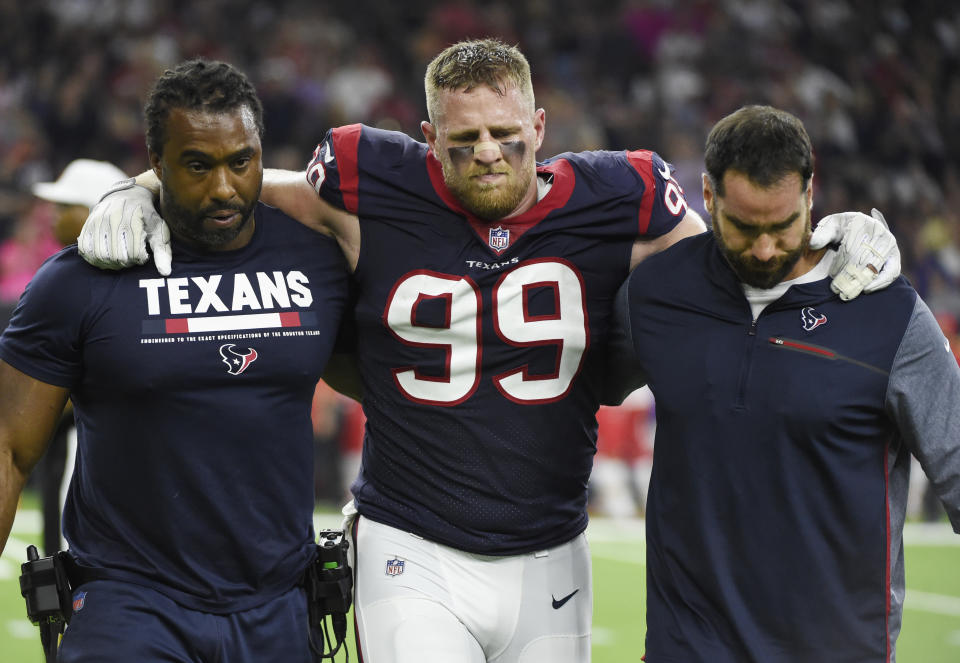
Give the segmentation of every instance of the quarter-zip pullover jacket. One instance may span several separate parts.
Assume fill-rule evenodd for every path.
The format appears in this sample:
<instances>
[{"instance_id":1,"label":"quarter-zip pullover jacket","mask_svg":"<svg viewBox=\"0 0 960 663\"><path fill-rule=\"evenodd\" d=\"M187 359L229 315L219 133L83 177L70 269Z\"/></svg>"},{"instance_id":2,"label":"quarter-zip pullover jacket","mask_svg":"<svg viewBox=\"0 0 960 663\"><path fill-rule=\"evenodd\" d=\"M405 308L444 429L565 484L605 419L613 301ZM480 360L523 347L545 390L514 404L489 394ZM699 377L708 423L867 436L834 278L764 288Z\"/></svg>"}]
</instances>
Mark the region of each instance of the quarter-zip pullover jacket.
<instances>
[{"instance_id":1,"label":"quarter-zip pullover jacket","mask_svg":"<svg viewBox=\"0 0 960 663\"><path fill-rule=\"evenodd\" d=\"M828 279L792 286L754 320L741 284L723 257L711 232L683 241L643 262L631 275L618 295L608 379L620 396L647 381L656 399L657 432L647 510L647 663L765 663L823 661L894 662L894 643L900 628L904 587L902 536L911 453L917 457L947 509L953 528L960 533L960 369L930 311L903 277L885 290L844 303L831 292Z\"/></svg>"}]
</instances>

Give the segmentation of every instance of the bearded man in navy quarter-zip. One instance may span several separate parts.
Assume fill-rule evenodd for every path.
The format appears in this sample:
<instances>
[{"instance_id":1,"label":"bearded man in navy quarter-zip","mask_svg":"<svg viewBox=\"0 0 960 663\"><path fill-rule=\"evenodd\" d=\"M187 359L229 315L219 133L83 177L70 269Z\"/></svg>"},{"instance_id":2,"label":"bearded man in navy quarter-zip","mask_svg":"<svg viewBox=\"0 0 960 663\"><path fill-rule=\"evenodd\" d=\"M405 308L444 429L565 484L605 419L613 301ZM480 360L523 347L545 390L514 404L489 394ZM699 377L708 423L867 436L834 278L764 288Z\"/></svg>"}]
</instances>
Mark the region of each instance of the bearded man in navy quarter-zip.
<instances>
[{"instance_id":1,"label":"bearded man in navy quarter-zip","mask_svg":"<svg viewBox=\"0 0 960 663\"><path fill-rule=\"evenodd\" d=\"M810 249L813 159L809 137L797 117L770 107L746 106L718 122L707 139L703 193L714 231L684 240L637 266L618 294L611 380L625 393L646 381L656 397L657 433L647 515L647 663L775 663L821 661L894 662L904 594L902 533L911 454L917 457L947 509L954 530L960 532L960 371L930 310L903 277L888 288L843 304L829 287L830 249ZM872 259L868 241L862 260Z\"/></svg>"}]
</instances>

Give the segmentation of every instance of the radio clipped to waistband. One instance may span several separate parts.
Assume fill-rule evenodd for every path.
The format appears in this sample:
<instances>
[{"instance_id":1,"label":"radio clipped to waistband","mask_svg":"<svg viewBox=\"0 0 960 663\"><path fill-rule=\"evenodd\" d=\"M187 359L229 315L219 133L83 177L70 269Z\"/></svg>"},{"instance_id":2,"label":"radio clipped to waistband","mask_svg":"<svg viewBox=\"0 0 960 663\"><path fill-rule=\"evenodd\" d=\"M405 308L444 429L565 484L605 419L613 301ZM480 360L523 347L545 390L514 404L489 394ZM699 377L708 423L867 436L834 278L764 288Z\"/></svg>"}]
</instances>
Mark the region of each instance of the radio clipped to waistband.
<instances>
[{"instance_id":1,"label":"radio clipped to waistband","mask_svg":"<svg viewBox=\"0 0 960 663\"><path fill-rule=\"evenodd\" d=\"M349 563L349 540L345 538L343 530L322 530L318 536L316 560L309 566L304 576L304 584L307 595L311 650L322 659L333 657L340 649L346 639L346 616L352 603L353 576ZM325 618L330 616L336 645L331 645L326 632ZM314 640L313 634L322 633L319 644ZM330 652L325 654L325 644L330 646Z\"/></svg>"},{"instance_id":2,"label":"radio clipped to waistband","mask_svg":"<svg viewBox=\"0 0 960 663\"><path fill-rule=\"evenodd\" d=\"M36 546L30 545L27 549L27 561L21 565L21 575L19 579L22 595L25 599L27 614L31 622L39 626L42 645L47 662L56 661L60 635L69 621L72 613L72 592L67 572L66 553L61 551L51 556L40 558Z\"/></svg>"}]
</instances>

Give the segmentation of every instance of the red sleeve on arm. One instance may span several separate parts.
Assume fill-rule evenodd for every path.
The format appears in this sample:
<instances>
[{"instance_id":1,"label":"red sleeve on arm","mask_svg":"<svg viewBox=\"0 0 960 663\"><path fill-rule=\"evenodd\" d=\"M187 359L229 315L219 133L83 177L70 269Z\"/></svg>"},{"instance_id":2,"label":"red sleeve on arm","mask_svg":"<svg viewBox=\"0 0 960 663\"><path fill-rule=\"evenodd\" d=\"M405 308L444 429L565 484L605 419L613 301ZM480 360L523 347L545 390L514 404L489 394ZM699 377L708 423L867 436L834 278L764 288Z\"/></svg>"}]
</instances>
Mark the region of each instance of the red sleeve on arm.
<instances>
[{"instance_id":1,"label":"red sleeve on arm","mask_svg":"<svg viewBox=\"0 0 960 663\"><path fill-rule=\"evenodd\" d=\"M644 192L638 215L638 235L645 235L649 227L656 193L656 186L653 174L652 153L647 150L627 151L627 159L639 174L644 184Z\"/></svg>"},{"instance_id":2,"label":"red sleeve on arm","mask_svg":"<svg viewBox=\"0 0 960 663\"><path fill-rule=\"evenodd\" d=\"M335 156L340 177L340 188L345 210L353 214L358 214L359 179L358 168L358 148L362 127L360 123L337 128L332 131L333 141L333 152Z\"/></svg>"}]
</instances>

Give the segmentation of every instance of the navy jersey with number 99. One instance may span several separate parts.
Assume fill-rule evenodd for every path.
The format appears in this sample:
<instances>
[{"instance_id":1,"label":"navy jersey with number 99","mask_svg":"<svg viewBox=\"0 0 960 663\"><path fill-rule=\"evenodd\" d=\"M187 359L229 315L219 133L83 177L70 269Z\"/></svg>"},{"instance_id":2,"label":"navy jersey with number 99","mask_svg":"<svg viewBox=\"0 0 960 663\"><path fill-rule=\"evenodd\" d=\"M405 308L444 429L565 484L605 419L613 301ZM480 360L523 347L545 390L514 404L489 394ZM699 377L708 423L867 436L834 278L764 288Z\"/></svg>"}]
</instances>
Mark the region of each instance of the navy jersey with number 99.
<instances>
[{"instance_id":1,"label":"navy jersey with number 99","mask_svg":"<svg viewBox=\"0 0 960 663\"><path fill-rule=\"evenodd\" d=\"M353 488L359 512L366 517L466 551L489 554L514 554L547 548L569 540L586 528L586 488L594 454L600 381L599 364L614 295L628 273L633 241L668 233L685 214L685 201L660 157L648 151L567 153L537 165L538 176L551 186L531 210L509 219L486 223L464 210L444 185L440 163L426 145L399 133L352 125L331 130L315 152L306 176L326 201L360 217L361 250L355 275L359 290L356 314L358 351L367 420L361 472Z\"/></svg>"}]
</instances>

